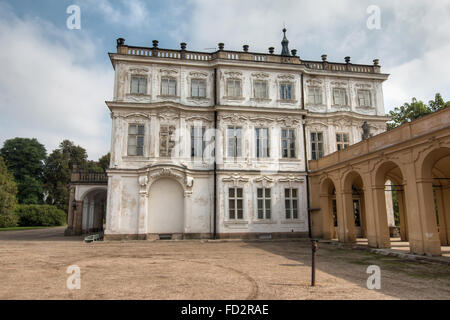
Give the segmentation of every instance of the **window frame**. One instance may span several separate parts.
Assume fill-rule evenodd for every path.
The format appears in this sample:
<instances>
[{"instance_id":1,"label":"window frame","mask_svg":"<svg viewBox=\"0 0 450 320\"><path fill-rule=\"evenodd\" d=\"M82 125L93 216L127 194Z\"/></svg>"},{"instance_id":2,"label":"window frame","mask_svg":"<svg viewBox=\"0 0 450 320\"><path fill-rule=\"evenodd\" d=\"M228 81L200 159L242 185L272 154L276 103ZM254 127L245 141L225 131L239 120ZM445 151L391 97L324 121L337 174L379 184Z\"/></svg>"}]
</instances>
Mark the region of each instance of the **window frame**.
<instances>
[{"instance_id":1,"label":"window frame","mask_svg":"<svg viewBox=\"0 0 450 320\"><path fill-rule=\"evenodd\" d=\"M173 77L163 76L165 77L161 77L161 96L167 96L176 97L177 95L177 79ZM175 83L174 88L174 94L170 94L170 82L174 82ZM166 80L167 82L167 93L164 93L164 86L163 84Z\"/></svg>"},{"instance_id":2,"label":"window frame","mask_svg":"<svg viewBox=\"0 0 450 320\"><path fill-rule=\"evenodd\" d=\"M242 96L242 79L230 78L226 80L226 89L227 97L236 98L241 98ZM233 87L232 85L233 90L233 94L234 95L230 94L230 85L231 81L233 83ZM236 89L240 90L239 91L239 95L236 95ZM235 85L238 84L238 86Z\"/></svg>"},{"instance_id":3,"label":"window frame","mask_svg":"<svg viewBox=\"0 0 450 320\"><path fill-rule=\"evenodd\" d=\"M191 128L191 148L190 146L191 152L191 158L203 158L205 153L206 145L205 135L206 133L206 127L204 126L198 126L192 125ZM200 142L198 141L201 141L201 145L202 147L200 151L198 151L199 144ZM198 130L201 129L201 137L198 136Z\"/></svg>"},{"instance_id":4,"label":"window frame","mask_svg":"<svg viewBox=\"0 0 450 320\"><path fill-rule=\"evenodd\" d=\"M139 75L131 75L130 80L130 89L129 93L133 95L147 95L148 87L148 78L147 76ZM138 80L138 92L133 92L133 80L137 80L136 79ZM140 83L141 80L145 80L144 92L140 92L139 88L141 88Z\"/></svg>"},{"instance_id":5,"label":"window frame","mask_svg":"<svg viewBox=\"0 0 450 320\"><path fill-rule=\"evenodd\" d=\"M190 97L193 98L201 99L202 98L206 98L207 96L207 83L205 79L194 78L192 79L191 80L191 91L190 89L191 94ZM194 95L194 83L203 83L204 87L204 95L200 95L200 86L198 86L197 91L197 95Z\"/></svg>"},{"instance_id":6,"label":"window frame","mask_svg":"<svg viewBox=\"0 0 450 320\"><path fill-rule=\"evenodd\" d=\"M358 89L357 92L358 107L371 107L372 105L372 101L371 92L370 90L362 89ZM361 104L361 100L360 95L361 93L365 93L368 95L364 97L363 96L364 104ZM367 102L367 104L364 103Z\"/></svg>"},{"instance_id":7,"label":"window frame","mask_svg":"<svg viewBox=\"0 0 450 320\"><path fill-rule=\"evenodd\" d=\"M254 99L269 99L269 88L268 81L266 80L261 80L257 79L259 80L253 80L253 95ZM264 92L264 96L261 97L257 96L257 84L264 84L265 89Z\"/></svg>"},{"instance_id":8,"label":"window frame","mask_svg":"<svg viewBox=\"0 0 450 320\"><path fill-rule=\"evenodd\" d=\"M127 140L127 156L132 157L143 157L144 155L145 137L145 125L141 123L129 123L128 125ZM135 154L130 153L130 147L136 147ZM136 133L130 133L131 129L132 126L136 127ZM129 141L135 140L136 145L131 145ZM141 141L142 146L139 146L140 142ZM142 133L140 133L140 129L142 129Z\"/></svg>"},{"instance_id":9,"label":"window frame","mask_svg":"<svg viewBox=\"0 0 450 320\"><path fill-rule=\"evenodd\" d=\"M272 220L272 188L261 187L257 187L256 190L256 216L257 220ZM259 190L262 190L262 197L259 196ZM261 209L258 202L262 201L262 207ZM266 201L269 201L269 208L267 208ZM266 195L266 190L269 190L269 196ZM262 210L262 219L260 215L260 214L260 210Z\"/></svg>"},{"instance_id":10,"label":"window frame","mask_svg":"<svg viewBox=\"0 0 450 320\"><path fill-rule=\"evenodd\" d=\"M324 135L323 131L311 131L310 134L310 141L311 159L313 160L317 160L323 157L324 155ZM320 133L322 138L321 141L318 137ZM316 150L313 150L313 146L315 146ZM317 137L315 138L317 139L313 139L313 136ZM321 144L321 148L319 148L320 143Z\"/></svg>"},{"instance_id":11,"label":"window frame","mask_svg":"<svg viewBox=\"0 0 450 320\"><path fill-rule=\"evenodd\" d=\"M318 86L308 86L308 104L315 105L322 105L323 103L323 99L322 88ZM318 103L316 100L316 90L318 90L318 96L320 101ZM311 92L313 93L314 101L311 101Z\"/></svg>"},{"instance_id":12,"label":"window frame","mask_svg":"<svg viewBox=\"0 0 450 320\"><path fill-rule=\"evenodd\" d=\"M299 214L299 201L300 203L299 196L299 189L290 187L291 188L284 188L284 192L285 203L284 201L285 209L285 219L288 220L298 220L300 219ZM289 201L289 209L286 205L287 201ZM289 191L289 195L287 197L286 195L286 191ZM296 203L296 207L294 209L294 203ZM295 190L296 196L293 195L293 194ZM296 213L296 217L295 218L294 213ZM289 217L288 214L288 209L289 211ZM296 211L293 210L295 209Z\"/></svg>"},{"instance_id":13,"label":"window frame","mask_svg":"<svg viewBox=\"0 0 450 320\"><path fill-rule=\"evenodd\" d=\"M244 188L236 186L231 186L233 187L228 187L228 211L227 220L232 221L244 221L245 216L244 203ZM242 206L239 210L238 203L240 200ZM242 191L241 192L241 197L238 196L238 190ZM233 207L229 206L231 201L233 201ZM231 213L233 209L233 211L234 217L231 217ZM239 211L241 211L242 216L240 218L239 215ZM232 189L234 194L232 197L231 193Z\"/></svg>"},{"instance_id":14,"label":"window frame","mask_svg":"<svg viewBox=\"0 0 450 320\"><path fill-rule=\"evenodd\" d=\"M242 157L243 152L242 137L243 128L242 126L232 125L228 125L226 131L227 129L227 157L230 158L238 158ZM230 141L232 138L233 142L233 148L234 149L230 150ZM237 132L238 128L241 132L240 137L238 137ZM231 137L230 136L230 130L233 130L233 136ZM231 150L233 154L231 156L230 154Z\"/></svg>"},{"instance_id":15,"label":"window frame","mask_svg":"<svg viewBox=\"0 0 450 320\"><path fill-rule=\"evenodd\" d=\"M348 101L347 90L346 88L336 87L334 88L333 89L333 105L338 106L348 106ZM337 103L336 98L336 92L343 92L343 100L344 98L343 104L339 103Z\"/></svg>"},{"instance_id":16,"label":"window frame","mask_svg":"<svg viewBox=\"0 0 450 320\"><path fill-rule=\"evenodd\" d=\"M256 158L270 158L270 131L268 127L256 127L255 130L255 137L256 141L255 142L256 154ZM267 134L266 138L266 155L262 155L261 151L261 147L264 147L261 144L264 139L260 138L260 133L258 133L262 130L266 130Z\"/></svg>"},{"instance_id":17,"label":"window frame","mask_svg":"<svg viewBox=\"0 0 450 320\"><path fill-rule=\"evenodd\" d=\"M336 135L336 141L337 151L341 151L344 150L349 147L350 144L349 139L349 133L343 132L337 132ZM337 138L339 137L343 137L341 139ZM340 141L341 140L343 141ZM346 140L348 141L345 141Z\"/></svg>"},{"instance_id":18,"label":"window frame","mask_svg":"<svg viewBox=\"0 0 450 320\"><path fill-rule=\"evenodd\" d=\"M289 81L284 81L279 83L279 86L280 100L285 101L291 101L295 99L294 84L293 82ZM289 86L290 88L290 97L283 97L284 93L282 86Z\"/></svg>"},{"instance_id":19,"label":"window frame","mask_svg":"<svg viewBox=\"0 0 450 320\"><path fill-rule=\"evenodd\" d=\"M281 158L284 159L295 159L296 157L296 133L294 128L281 128ZM287 134L286 137L283 137L283 133L285 130ZM286 141L287 147L285 148L284 147L284 141ZM287 156L283 155L285 150L286 149L287 153ZM290 133L292 133L292 138L290 134Z\"/></svg>"}]
</instances>

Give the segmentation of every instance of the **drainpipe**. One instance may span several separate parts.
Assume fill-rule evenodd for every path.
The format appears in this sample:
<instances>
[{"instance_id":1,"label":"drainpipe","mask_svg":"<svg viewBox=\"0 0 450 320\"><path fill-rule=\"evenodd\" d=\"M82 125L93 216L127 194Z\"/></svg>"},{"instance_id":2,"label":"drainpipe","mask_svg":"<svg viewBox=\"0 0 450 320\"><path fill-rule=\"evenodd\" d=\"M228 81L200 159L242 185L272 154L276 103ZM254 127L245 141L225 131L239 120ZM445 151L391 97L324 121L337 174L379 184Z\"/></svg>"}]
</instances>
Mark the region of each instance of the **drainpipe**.
<instances>
[{"instance_id":1,"label":"drainpipe","mask_svg":"<svg viewBox=\"0 0 450 320\"><path fill-rule=\"evenodd\" d=\"M304 151L305 163L306 179L307 201L308 226L308 230L309 238L312 238L311 223L310 199L310 192L308 170L307 152L306 137L306 116L304 115L302 116L303 122L303 131ZM303 84L304 76L302 72L301 77L301 87L302 97L301 101L302 105L302 110L305 110L305 108L304 89Z\"/></svg>"},{"instance_id":2,"label":"drainpipe","mask_svg":"<svg viewBox=\"0 0 450 320\"><path fill-rule=\"evenodd\" d=\"M215 144L214 155L214 203L213 215L214 213L213 220L213 239L217 239L217 163L216 159L217 155L217 141L216 137L217 129L217 112L215 109L214 114L214 125L215 133L214 140ZM218 105L217 104L217 68L215 68L214 71L214 106Z\"/></svg>"}]
</instances>

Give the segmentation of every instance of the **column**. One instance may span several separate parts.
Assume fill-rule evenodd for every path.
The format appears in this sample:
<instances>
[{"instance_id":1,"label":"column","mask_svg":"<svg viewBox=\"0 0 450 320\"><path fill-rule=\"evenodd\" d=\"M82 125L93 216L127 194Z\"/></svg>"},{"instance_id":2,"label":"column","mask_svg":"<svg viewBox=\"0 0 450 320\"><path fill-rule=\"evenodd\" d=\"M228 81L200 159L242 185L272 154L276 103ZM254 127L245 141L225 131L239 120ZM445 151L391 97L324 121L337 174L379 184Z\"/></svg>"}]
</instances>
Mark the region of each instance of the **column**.
<instances>
[{"instance_id":1,"label":"column","mask_svg":"<svg viewBox=\"0 0 450 320\"><path fill-rule=\"evenodd\" d=\"M446 237L445 241L440 244L443 245L450 245L450 185L445 185L447 186L443 186L442 193L443 207L443 211L442 220L440 220L440 228L441 230L445 230Z\"/></svg>"},{"instance_id":2,"label":"column","mask_svg":"<svg viewBox=\"0 0 450 320\"><path fill-rule=\"evenodd\" d=\"M322 235L323 239L327 240L331 240L333 236L333 231L334 225L332 217L332 210L331 195L327 194L321 194L320 197L320 202L322 222Z\"/></svg>"},{"instance_id":3,"label":"column","mask_svg":"<svg viewBox=\"0 0 450 320\"><path fill-rule=\"evenodd\" d=\"M406 210L404 198L404 191L397 191L397 197L399 210L400 228L400 233L401 241L408 241L407 217L405 210Z\"/></svg>"},{"instance_id":4,"label":"column","mask_svg":"<svg viewBox=\"0 0 450 320\"><path fill-rule=\"evenodd\" d=\"M444 200L442 194L442 186L438 186L435 190L436 200L438 215L439 225L438 229L441 245L448 245L447 240L447 235L446 224L445 213Z\"/></svg>"},{"instance_id":5,"label":"column","mask_svg":"<svg viewBox=\"0 0 450 320\"><path fill-rule=\"evenodd\" d=\"M374 208L373 204L374 200L374 195L373 190L370 186L371 184L371 180L370 173L365 173L360 176L362 176L364 188L363 192L364 196L363 195L363 200L364 205L361 204L361 207L364 211L364 218L363 220L365 232L365 237L367 238L369 247L374 247L374 248L378 247L376 221L376 217L377 213Z\"/></svg>"},{"instance_id":6,"label":"column","mask_svg":"<svg viewBox=\"0 0 450 320\"><path fill-rule=\"evenodd\" d=\"M433 200L434 199L431 187L431 182L427 183L420 183L420 187L416 180L416 170L413 162L403 164L402 171L406 180L404 187L405 193L405 203L407 220L408 238L411 252L417 254L432 254L431 252L438 255L440 254L440 248L436 225L433 236L433 230L427 230L431 226L424 224L424 216L430 216L435 218ZM425 201L427 196L431 198L431 207L433 214L425 214L426 208L430 209L430 203ZM430 251L430 247L429 238L424 235L427 235L433 237L438 241L433 241L434 249Z\"/></svg>"},{"instance_id":7,"label":"column","mask_svg":"<svg viewBox=\"0 0 450 320\"><path fill-rule=\"evenodd\" d=\"M417 194L419 201L419 214L422 225L422 235L424 246L424 253L428 255L440 255L441 253L439 234L437 226L437 223L435 207L433 189L433 183L432 179L422 179L416 181L417 189Z\"/></svg>"},{"instance_id":8,"label":"column","mask_svg":"<svg viewBox=\"0 0 450 320\"><path fill-rule=\"evenodd\" d=\"M138 240L146 240L148 231L147 227L148 225L148 192L147 190L148 180L147 176L140 176L139 179L140 188L139 195L139 211L138 234Z\"/></svg>"},{"instance_id":9,"label":"column","mask_svg":"<svg viewBox=\"0 0 450 320\"><path fill-rule=\"evenodd\" d=\"M349 191L344 191L337 195L337 200L338 210L341 209L341 217L339 220L339 213L338 216L338 223L339 227L338 228L340 236L338 241L351 243L356 242L355 227L353 207L352 196L352 190Z\"/></svg>"},{"instance_id":10,"label":"column","mask_svg":"<svg viewBox=\"0 0 450 320\"><path fill-rule=\"evenodd\" d=\"M373 201L373 206L375 226L376 231L377 247L380 248L390 248L390 236L386 208L385 189L385 185L381 186L376 186L372 187Z\"/></svg>"}]
</instances>

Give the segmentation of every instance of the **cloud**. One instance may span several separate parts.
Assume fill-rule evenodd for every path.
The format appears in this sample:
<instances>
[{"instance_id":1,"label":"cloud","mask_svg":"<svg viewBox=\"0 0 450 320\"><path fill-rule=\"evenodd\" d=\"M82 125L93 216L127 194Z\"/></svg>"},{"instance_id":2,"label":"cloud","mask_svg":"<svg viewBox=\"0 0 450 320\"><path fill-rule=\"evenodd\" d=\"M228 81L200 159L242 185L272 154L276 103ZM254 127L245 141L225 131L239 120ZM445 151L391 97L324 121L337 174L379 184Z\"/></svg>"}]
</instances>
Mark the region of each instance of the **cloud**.
<instances>
[{"instance_id":1,"label":"cloud","mask_svg":"<svg viewBox=\"0 0 450 320\"><path fill-rule=\"evenodd\" d=\"M150 22L150 13L145 3L140 0L129 0L113 1L113 3L109 0L88 0L80 2L80 5L84 8L96 11L106 20L111 24L118 24L132 28L137 26L142 27L148 25Z\"/></svg>"},{"instance_id":2,"label":"cloud","mask_svg":"<svg viewBox=\"0 0 450 320\"><path fill-rule=\"evenodd\" d=\"M450 55L448 44L450 40L450 1L434 1L418 0L405 2L384 0L342 1L321 0L309 1L285 0L276 1L266 0L230 0L226 1L192 0L190 13L178 28L180 33L190 38L188 45L193 51L217 46L217 42L224 42L227 49L242 50L242 44L250 44L250 51L267 52L268 46L274 46L280 53L283 23L287 26L290 49L297 49L301 58L308 60L320 60L320 55L326 53L330 61L343 62L345 56L350 56L353 63L371 64L373 59L379 58L382 65L382 72L390 73L392 77L384 83L384 92L386 111L411 100L413 96L422 97L426 101L433 99L436 92L442 93L444 98L450 100L450 84L443 71L449 69L447 59ZM368 30L367 25L368 14L366 9L371 5L378 5L381 13L381 30Z\"/></svg>"},{"instance_id":3,"label":"cloud","mask_svg":"<svg viewBox=\"0 0 450 320\"><path fill-rule=\"evenodd\" d=\"M113 87L113 68L96 64L91 58L104 52L97 53L97 44L86 35L79 31L60 30L48 22L32 18L20 19L12 13L7 6L0 5L0 41L3 45L0 51L0 124L0 145L7 139L17 137L35 137L47 146L47 151L51 152L64 139L69 139L86 148L91 159L95 159L109 151L110 122L104 101L111 98Z\"/></svg>"}]
</instances>

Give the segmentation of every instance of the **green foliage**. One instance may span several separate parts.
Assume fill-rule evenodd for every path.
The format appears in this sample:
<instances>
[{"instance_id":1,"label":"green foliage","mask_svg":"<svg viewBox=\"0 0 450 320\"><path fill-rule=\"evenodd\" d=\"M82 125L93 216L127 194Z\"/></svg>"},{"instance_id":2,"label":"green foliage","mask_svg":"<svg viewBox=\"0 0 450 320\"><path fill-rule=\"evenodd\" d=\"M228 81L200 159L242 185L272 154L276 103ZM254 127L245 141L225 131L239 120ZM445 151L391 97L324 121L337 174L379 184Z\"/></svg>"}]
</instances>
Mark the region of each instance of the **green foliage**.
<instances>
[{"instance_id":1,"label":"green foliage","mask_svg":"<svg viewBox=\"0 0 450 320\"><path fill-rule=\"evenodd\" d=\"M2 157L0 157L0 215L6 215L12 213L17 201L16 202L17 186L15 182L13 175L8 171L5 163Z\"/></svg>"},{"instance_id":2,"label":"green foliage","mask_svg":"<svg viewBox=\"0 0 450 320\"><path fill-rule=\"evenodd\" d=\"M69 192L68 187L71 177L71 172L74 168L79 168L83 169L87 167L87 154L85 149L79 146L75 146L74 143L68 140L63 140L59 146L59 148L54 150L46 159L43 172L44 173L45 189L47 196L46 203L57 206L61 210L67 211L68 207Z\"/></svg>"},{"instance_id":3,"label":"green foliage","mask_svg":"<svg viewBox=\"0 0 450 320\"><path fill-rule=\"evenodd\" d=\"M72 142L68 140L64 140L48 157L45 162L44 169L45 190L47 193L46 203L57 206L58 208L67 212L68 208L69 194L69 186L71 178L71 172L74 170L79 170L100 173L105 172L104 165L105 160L109 164L109 156L107 155L100 158L98 162L89 160L87 160L87 154L85 149L80 146L77 146Z\"/></svg>"},{"instance_id":4,"label":"green foliage","mask_svg":"<svg viewBox=\"0 0 450 320\"><path fill-rule=\"evenodd\" d=\"M48 205L18 205L15 210L15 213L18 218L18 226L22 227L41 226L61 226L65 225L66 221L66 216L65 212L61 210L54 206Z\"/></svg>"},{"instance_id":5,"label":"green foliage","mask_svg":"<svg viewBox=\"0 0 450 320\"><path fill-rule=\"evenodd\" d=\"M394 111L389 111L389 116L393 119L387 123L387 130L390 130L399 126L406 123L413 121L433 112L435 112L450 106L450 101L445 102L441 95L437 93L434 100L429 101L428 105L421 101L419 101L413 97L411 103L405 103L401 106L394 109Z\"/></svg>"},{"instance_id":6,"label":"green foliage","mask_svg":"<svg viewBox=\"0 0 450 320\"><path fill-rule=\"evenodd\" d=\"M107 172L105 171L109 168L110 162L110 153L107 153L107 154L98 159L99 166L103 169L103 172Z\"/></svg>"},{"instance_id":7,"label":"green foliage","mask_svg":"<svg viewBox=\"0 0 450 320\"><path fill-rule=\"evenodd\" d=\"M1 150L0 148L0 156L2 156L6 162L8 171L12 173L18 186L18 194L17 196L19 203L33 203L37 204L43 202L43 162L46 157L46 148L35 139L21 138L13 138L15 139L6 140Z\"/></svg>"},{"instance_id":8,"label":"green foliage","mask_svg":"<svg viewBox=\"0 0 450 320\"><path fill-rule=\"evenodd\" d=\"M0 215L0 228L12 228L17 226L18 219L16 215L14 214L10 214L6 215Z\"/></svg>"}]
</instances>

